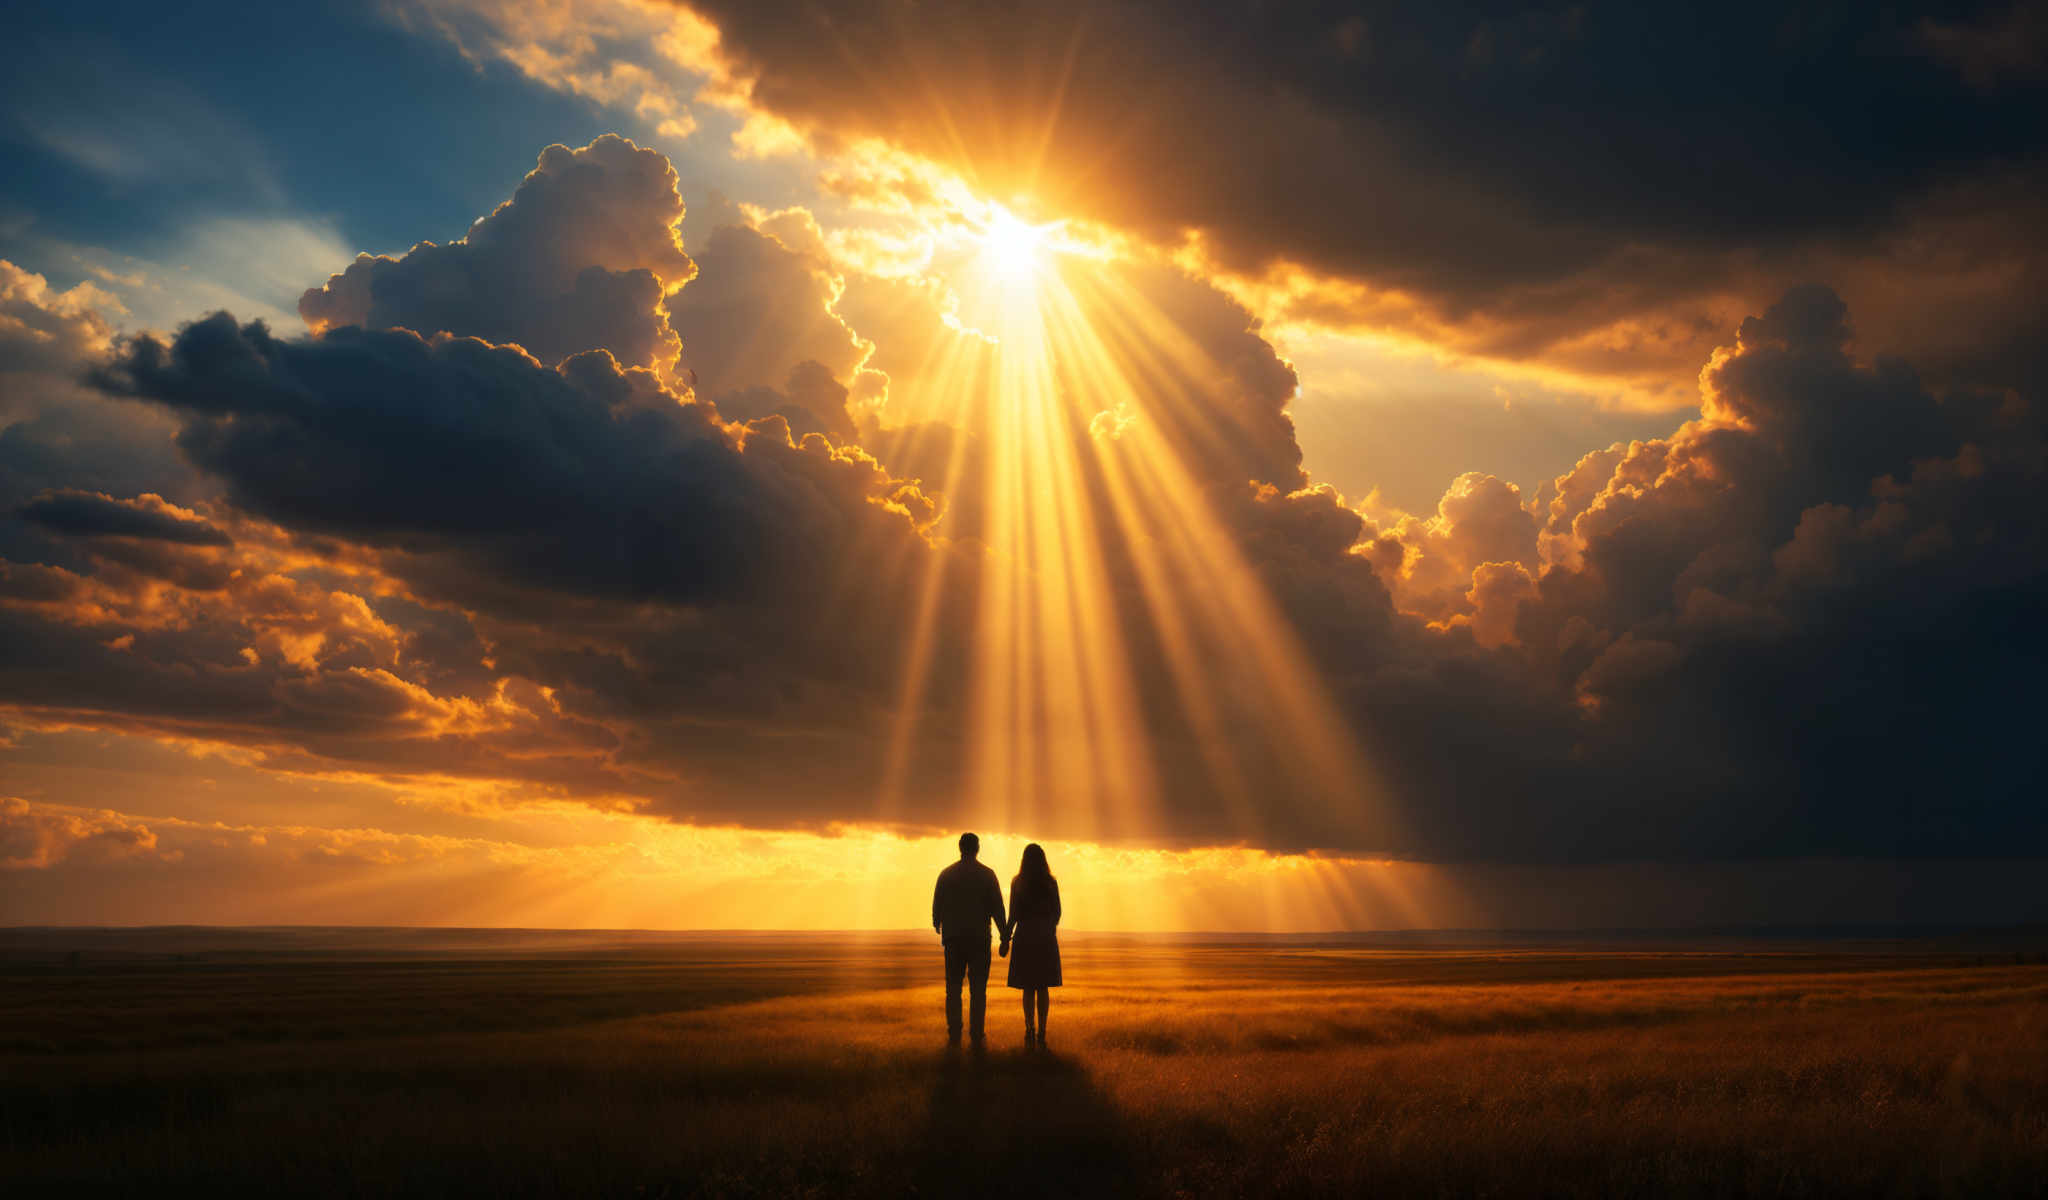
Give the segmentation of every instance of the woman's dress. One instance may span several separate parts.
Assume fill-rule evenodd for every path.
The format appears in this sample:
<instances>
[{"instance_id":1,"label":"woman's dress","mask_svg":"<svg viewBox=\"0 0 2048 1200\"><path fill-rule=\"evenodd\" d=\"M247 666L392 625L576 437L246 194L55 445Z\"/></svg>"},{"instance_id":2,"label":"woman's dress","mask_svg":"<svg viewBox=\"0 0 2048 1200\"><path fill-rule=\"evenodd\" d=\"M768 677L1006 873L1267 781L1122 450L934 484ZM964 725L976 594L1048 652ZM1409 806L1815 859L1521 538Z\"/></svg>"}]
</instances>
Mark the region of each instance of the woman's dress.
<instances>
[{"instance_id":1,"label":"woman's dress","mask_svg":"<svg viewBox=\"0 0 2048 1200\"><path fill-rule=\"evenodd\" d=\"M1013 924L1012 943L1009 958L1007 986L1017 989L1049 988L1063 986L1056 929L1061 913L1057 880L1032 881L1013 879L1010 914Z\"/></svg>"}]
</instances>

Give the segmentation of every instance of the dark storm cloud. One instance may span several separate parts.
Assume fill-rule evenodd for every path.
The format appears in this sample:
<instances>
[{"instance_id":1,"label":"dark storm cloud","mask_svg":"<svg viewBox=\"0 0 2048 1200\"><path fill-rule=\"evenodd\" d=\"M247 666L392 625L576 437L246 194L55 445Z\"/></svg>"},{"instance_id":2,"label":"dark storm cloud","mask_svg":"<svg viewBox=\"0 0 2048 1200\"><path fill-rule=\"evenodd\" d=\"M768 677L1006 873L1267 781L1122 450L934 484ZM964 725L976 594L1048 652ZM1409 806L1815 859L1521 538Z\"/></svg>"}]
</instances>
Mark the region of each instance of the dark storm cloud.
<instances>
[{"instance_id":1,"label":"dark storm cloud","mask_svg":"<svg viewBox=\"0 0 2048 1200\"><path fill-rule=\"evenodd\" d=\"M105 373L110 387L168 405L185 419L178 443L196 464L224 480L235 505L293 528L385 547L423 558L461 561L482 576L540 589L621 599L694 603L769 597L788 590L809 563L869 534L914 536L908 518L875 504L896 487L872 460L834 454L821 440L794 446L778 421L740 442L717 423L709 407L682 403L647 371L624 369L605 351L587 351L550 370L518 349L458 338L426 342L412 332L339 329L318 340L279 340L258 322L241 327L225 313L190 324L170 343L138 337Z\"/></svg>"},{"instance_id":2,"label":"dark storm cloud","mask_svg":"<svg viewBox=\"0 0 2048 1200\"><path fill-rule=\"evenodd\" d=\"M2033 684L2048 665L2048 536L2030 515L2048 503L2048 439L2039 407L2014 395L1935 394L1901 361L1857 358L1845 305L1827 288L1802 286L1745 323L1702 373L1703 418L1668 437L1594 453L1533 504L1506 483L1476 473L1457 480L1433 517L1381 529L1319 492L1252 492L1220 513L1320 668L1366 763L1392 805L1304 803L1288 794L1285 763L1264 762L1259 839L1267 845L1395 845L1419 857L1521 861L1800 855L1985 855L2048 844L2048 814L2038 802L2048 760L2030 729L2042 711ZM1224 810L1203 803L1199 761L1163 762L1184 828L1227 837Z\"/></svg>"},{"instance_id":3,"label":"dark storm cloud","mask_svg":"<svg viewBox=\"0 0 2048 1200\"><path fill-rule=\"evenodd\" d=\"M1663 440L1618 448L1582 463L1598 492L1567 475L1549 512L1551 544L1574 552L1543 571L1515 621L1521 657L1576 693L1591 714L1574 742L1603 817L1571 822L1580 849L1637 855L1678 840L1725 857L1777 853L1988 854L2001 844L2041 845L2048 819L2038 800L2048 763L2029 729L2041 712L2032 681L2048 662L2048 634L2037 617L2048 601L2048 540L2027 514L2048 501L2048 449L2039 407L2007 398L1931 394L1903 363L1855 361L1843 304L1827 289L1802 287L1744 326L1702 374L1704 419Z\"/></svg>"},{"instance_id":4,"label":"dark storm cloud","mask_svg":"<svg viewBox=\"0 0 2048 1200\"><path fill-rule=\"evenodd\" d=\"M2038 30L2007 5L1937 5L1920 14L1887 6L1234 4L909 5L886 0L829 5L696 0L721 31L720 49L759 105L831 140L876 135L958 167L988 194L1036 193L1051 213L1091 216L1171 242L1193 229L1225 264L1252 271L1281 260L1362 282L1376 292L1329 317L1407 327L1479 353L1552 360L1597 373L1641 373L1646 357L1675 373L1702 355L1737 303L1766 303L1792 272L1876 261L1981 299L1998 323L1978 330L1978 345L2039 329L2025 285L2048 256L2028 195L2037 194L2045 128L2032 114L2048 85L2005 30ZM2009 218L2002 279L1937 213L1939 195L2017 170L2031 182L1976 215ZM1873 280L1852 296L1908 351L1922 346L1908 306ZM1999 370L2042 371L2039 349Z\"/></svg>"},{"instance_id":5,"label":"dark storm cloud","mask_svg":"<svg viewBox=\"0 0 2048 1200\"><path fill-rule=\"evenodd\" d=\"M202 520L184 516L157 502L154 506L140 501L121 501L105 495L65 489L41 494L18 510L23 517L54 532L73 537L122 537L197 545L228 546L233 542L225 533Z\"/></svg>"}]
</instances>

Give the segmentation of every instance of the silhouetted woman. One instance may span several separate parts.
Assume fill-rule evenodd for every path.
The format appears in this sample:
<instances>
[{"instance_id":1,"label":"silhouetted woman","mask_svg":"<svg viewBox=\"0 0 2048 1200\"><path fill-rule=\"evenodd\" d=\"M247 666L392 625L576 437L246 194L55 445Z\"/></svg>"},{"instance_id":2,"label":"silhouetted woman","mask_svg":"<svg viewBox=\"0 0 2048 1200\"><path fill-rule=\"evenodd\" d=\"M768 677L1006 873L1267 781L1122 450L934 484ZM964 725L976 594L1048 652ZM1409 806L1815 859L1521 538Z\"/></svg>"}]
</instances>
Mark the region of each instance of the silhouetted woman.
<instances>
[{"instance_id":1,"label":"silhouetted woman","mask_svg":"<svg viewBox=\"0 0 2048 1200\"><path fill-rule=\"evenodd\" d=\"M1059 891L1042 847L1034 842L1024 849L1019 872L1012 880L1009 912L1011 941L1007 986L1021 990L1026 1031L1026 1045L1044 1047L1050 988L1063 986L1056 929L1062 913Z\"/></svg>"}]
</instances>

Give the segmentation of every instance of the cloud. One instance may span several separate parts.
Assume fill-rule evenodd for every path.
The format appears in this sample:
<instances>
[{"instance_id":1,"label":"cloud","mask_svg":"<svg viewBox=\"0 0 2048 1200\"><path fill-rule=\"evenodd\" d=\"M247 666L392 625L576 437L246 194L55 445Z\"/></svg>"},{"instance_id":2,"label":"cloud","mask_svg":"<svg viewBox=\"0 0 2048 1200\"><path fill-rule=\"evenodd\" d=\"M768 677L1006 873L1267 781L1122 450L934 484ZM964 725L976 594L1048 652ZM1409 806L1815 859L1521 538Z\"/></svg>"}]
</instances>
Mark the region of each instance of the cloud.
<instances>
[{"instance_id":1,"label":"cloud","mask_svg":"<svg viewBox=\"0 0 2048 1200\"><path fill-rule=\"evenodd\" d=\"M806 360L793 367L782 390L759 386L721 393L716 404L721 416L734 421L748 423L770 417L782 419L797 440L814 432L840 443L850 442L857 436L848 406L851 391L832 376L828 368L815 360Z\"/></svg>"},{"instance_id":2,"label":"cloud","mask_svg":"<svg viewBox=\"0 0 2048 1200\"><path fill-rule=\"evenodd\" d=\"M794 424L846 438L852 428L845 400L870 351L833 309L842 285L815 240L816 226L805 219L784 230L796 247L763 230L740 224L718 225L695 251L699 276L667 302L671 322L683 341L685 358L699 396L713 400L731 419L748 420L789 408L802 415ZM808 246L797 236L807 233L814 241Z\"/></svg>"},{"instance_id":3,"label":"cloud","mask_svg":"<svg viewBox=\"0 0 2048 1200\"><path fill-rule=\"evenodd\" d=\"M1940 60L1958 72L1971 86L1988 93L2009 85L2039 84L2048 71L2048 19L2030 5L2014 3L2002 13L1991 7L1957 21L1924 17L1916 31L1922 43Z\"/></svg>"},{"instance_id":4,"label":"cloud","mask_svg":"<svg viewBox=\"0 0 2048 1200\"><path fill-rule=\"evenodd\" d=\"M346 264L356 255L330 219L323 217L213 213L189 215L147 237L127 239L122 252L29 231L12 241L21 258L41 262L49 273L81 275L87 301L78 308L105 323L109 332L173 328L196 313L224 308L277 325L297 326L296 306L309 278L317 278Z\"/></svg>"},{"instance_id":5,"label":"cloud","mask_svg":"<svg viewBox=\"0 0 2048 1200\"><path fill-rule=\"evenodd\" d=\"M1731 855L1785 843L1861 853L1990 852L2002 839L2039 839L2043 817L2024 796L2040 782L2042 763L2021 732L2028 676L2048 655L2039 623L2026 617L2048 590L2048 542L2013 515L2042 500L2044 441L2038 406L1956 393L1937 399L1899 362L1858 363L1849 353L1844 307L1827 289L1799 288L1743 327L1702 373L1703 416L1668 439L1610 449L1561 480L1545 536L1551 563L1515 621L1520 643L1599 713L1589 745L1618 766L1633 760L1667 780L1666 807L1689 814L1685 837ZM1640 826L1626 836L1647 843L1659 836Z\"/></svg>"},{"instance_id":6,"label":"cloud","mask_svg":"<svg viewBox=\"0 0 2048 1200\"><path fill-rule=\"evenodd\" d=\"M58 533L75 537L111 537L161 541L204 546L229 546L233 540L214 526L150 494L125 503L103 494L69 490L45 492L20 509L22 517Z\"/></svg>"},{"instance_id":7,"label":"cloud","mask_svg":"<svg viewBox=\"0 0 2048 1200\"><path fill-rule=\"evenodd\" d=\"M245 545L210 576L151 568L121 555L95 558L86 572L11 562L0 576L0 622L8 647L0 657L12 722L23 728L100 728L223 750L253 765L287 773L366 778L517 781L540 793L565 791L594 800L638 786L609 760L620 739L601 723L560 710L540 687L487 670L488 650L472 635L465 639L374 591L375 579L336 579L354 590L292 578L275 557Z\"/></svg>"},{"instance_id":8,"label":"cloud","mask_svg":"<svg viewBox=\"0 0 2048 1200\"><path fill-rule=\"evenodd\" d=\"M46 869L69 860L101 863L154 855L158 852L157 837L147 825L117 812L50 810L17 797L0 797L0 871Z\"/></svg>"},{"instance_id":9,"label":"cloud","mask_svg":"<svg viewBox=\"0 0 2048 1200\"><path fill-rule=\"evenodd\" d=\"M87 280L63 291L51 287L45 277L0 259L0 372L10 376L68 368L108 347L113 331L101 310L119 311L119 305L107 291ZM0 418L16 417L12 386Z\"/></svg>"},{"instance_id":10,"label":"cloud","mask_svg":"<svg viewBox=\"0 0 2048 1200\"><path fill-rule=\"evenodd\" d=\"M550 365L583 350L604 349L628 365L666 369L678 354L677 340L660 306L664 292L688 281L696 270L675 232L684 212L673 169L665 158L616 135L606 135L579 149L550 145L509 201L473 225L463 239L444 246L424 241L401 258L361 255L350 267L300 298L299 312L316 332L350 326L411 329L426 335L445 332L523 347Z\"/></svg>"},{"instance_id":11,"label":"cloud","mask_svg":"<svg viewBox=\"0 0 2048 1200\"><path fill-rule=\"evenodd\" d=\"M447 336L429 342L406 330L338 329L317 340L288 341L220 313L188 326L169 344L146 335L133 340L105 377L120 392L164 403L184 419L178 443L197 465L224 480L237 507L297 528L389 548L420 564L419 578L447 579L439 564L455 563L488 579L612 599L704 603L778 595L813 557L864 536L916 538L910 520L888 504L897 485L870 458L836 453L820 440L794 445L777 422L736 438L718 424L709 408L682 402L646 370L625 368L603 349L582 353L550 370L518 348Z\"/></svg>"},{"instance_id":12,"label":"cloud","mask_svg":"<svg viewBox=\"0 0 2048 1200\"><path fill-rule=\"evenodd\" d=\"M869 138L943 165L986 195L1032 194L1051 212L1096 219L1170 245L1189 239L1209 264L1264 283L1335 324L1395 331L1474 355L1551 366L1636 387L1667 402L1727 325L1804 275L1853 276L1852 296L1903 354L1933 348L1883 282L1843 264L1868 264L1981 296L1994 323L1978 328L1976 345L2038 331L2024 283L1974 255L1951 256L1963 235L1927 211L1943 190L1995 176L2040 154L2036 29L1990 4L1928 16L1860 9L1788 21L1774 6L1734 5L1682 16L1661 8L1509 12L1375 6L1362 15L1310 7L1251 18L1232 5L1055 3L1022 22L1008 5L966 2L910 20L889 7L840 7L829 21L808 19L802 5L702 0L687 6L716 26L717 38L697 39L696 65L764 117L793 125L824 156ZM2003 259L2037 276L2048 248L2024 223L2034 183L1975 210L2014 230ZM1794 79L1793 94L1751 81ZM917 81L913 89L872 86L875 79ZM1952 354L1939 367L1961 373L1971 364Z\"/></svg>"},{"instance_id":13,"label":"cloud","mask_svg":"<svg viewBox=\"0 0 2048 1200\"><path fill-rule=\"evenodd\" d=\"M1480 591L1477 575L1482 567L1536 566L1539 527L1516 486L1483 473L1469 472L1458 477L1440 499L1436 513L1427 519L1406 516L1383 531L1369 529L1367 538L1399 548L1399 556L1387 559L1387 576L1394 584L1401 609L1439 621L1470 615L1479 598L1467 590ZM1502 586L1497 572L1493 587Z\"/></svg>"},{"instance_id":14,"label":"cloud","mask_svg":"<svg viewBox=\"0 0 2048 1200\"><path fill-rule=\"evenodd\" d=\"M407 29L431 33L451 43L474 65L503 64L541 85L628 113L664 138L688 138L698 126L691 102L698 81L687 69L718 36L700 20L659 0L587 0L511 7L468 0L395 0L380 6L381 14Z\"/></svg>"},{"instance_id":15,"label":"cloud","mask_svg":"<svg viewBox=\"0 0 2048 1200\"><path fill-rule=\"evenodd\" d=\"M13 513L43 491L75 489L118 496L154 490L177 499L192 500L194 473L181 462L170 444L175 425L149 406L112 399L80 385L89 364L111 348L119 306L105 290L89 282L59 291L43 277L0 259L0 513ZM27 549L22 540L34 536L23 522L0 517L0 557L20 557Z\"/></svg>"}]
</instances>

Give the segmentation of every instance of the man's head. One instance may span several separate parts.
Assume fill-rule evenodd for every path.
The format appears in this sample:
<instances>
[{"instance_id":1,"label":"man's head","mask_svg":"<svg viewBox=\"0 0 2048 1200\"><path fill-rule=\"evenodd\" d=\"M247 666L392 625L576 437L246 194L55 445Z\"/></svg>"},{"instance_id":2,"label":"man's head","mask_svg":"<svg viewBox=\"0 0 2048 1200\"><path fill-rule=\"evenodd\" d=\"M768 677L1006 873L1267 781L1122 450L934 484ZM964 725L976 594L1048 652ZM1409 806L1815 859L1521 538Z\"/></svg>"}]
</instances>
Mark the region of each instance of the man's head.
<instances>
[{"instance_id":1,"label":"man's head","mask_svg":"<svg viewBox=\"0 0 2048 1200\"><path fill-rule=\"evenodd\" d=\"M958 842L961 858L966 861L977 857L979 848L979 840L976 834L972 832L965 832L960 837Z\"/></svg>"}]
</instances>

